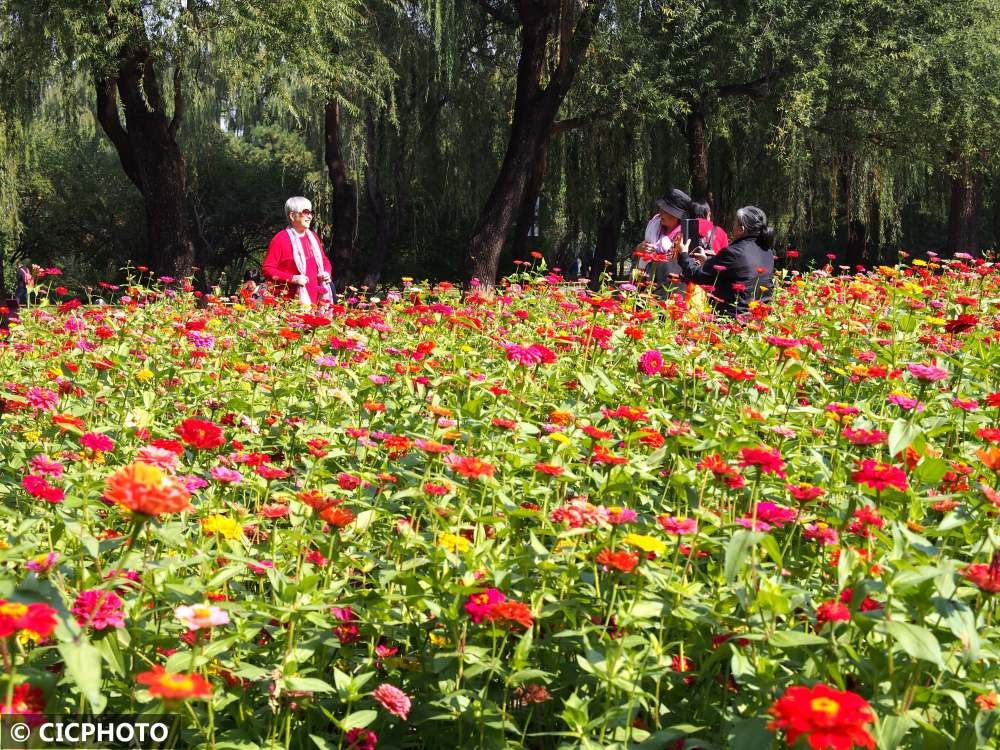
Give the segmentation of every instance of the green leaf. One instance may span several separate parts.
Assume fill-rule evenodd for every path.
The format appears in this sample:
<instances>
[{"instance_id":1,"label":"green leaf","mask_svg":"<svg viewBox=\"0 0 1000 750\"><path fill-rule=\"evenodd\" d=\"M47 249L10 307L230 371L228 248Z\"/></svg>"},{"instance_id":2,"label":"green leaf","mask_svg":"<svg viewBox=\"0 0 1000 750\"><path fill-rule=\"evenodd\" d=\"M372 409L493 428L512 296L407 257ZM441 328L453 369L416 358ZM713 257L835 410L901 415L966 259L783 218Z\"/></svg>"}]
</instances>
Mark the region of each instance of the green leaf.
<instances>
[{"instance_id":1,"label":"green leaf","mask_svg":"<svg viewBox=\"0 0 1000 750\"><path fill-rule=\"evenodd\" d=\"M931 631L924 627L908 623L894 621L882 623L879 631L892 636L898 646L913 658L930 662L943 670L944 666L940 645Z\"/></svg>"},{"instance_id":2,"label":"green leaf","mask_svg":"<svg viewBox=\"0 0 1000 750\"><path fill-rule=\"evenodd\" d=\"M365 728L377 719L378 713L376 710L368 709L351 712L341 723L342 730L346 732L355 728Z\"/></svg>"},{"instance_id":3,"label":"green leaf","mask_svg":"<svg viewBox=\"0 0 1000 750\"><path fill-rule=\"evenodd\" d=\"M747 530L740 530L735 533L727 546L725 556L725 577L727 582L732 584L750 551L765 535L760 532L754 532Z\"/></svg>"},{"instance_id":4,"label":"green leaf","mask_svg":"<svg viewBox=\"0 0 1000 750\"><path fill-rule=\"evenodd\" d=\"M888 441L889 454L894 456L907 448L920 433L920 428L901 418L895 421L890 430Z\"/></svg>"},{"instance_id":5,"label":"green leaf","mask_svg":"<svg viewBox=\"0 0 1000 750\"><path fill-rule=\"evenodd\" d=\"M891 715L880 719L877 726L876 734L879 750L896 750L909 730L915 726L915 722L907 715Z\"/></svg>"},{"instance_id":6,"label":"green leaf","mask_svg":"<svg viewBox=\"0 0 1000 750\"><path fill-rule=\"evenodd\" d=\"M734 726L729 738L729 746L731 750L761 750L771 746L774 735L767 728L767 720L759 716L738 721Z\"/></svg>"},{"instance_id":7,"label":"green leaf","mask_svg":"<svg viewBox=\"0 0 1000 750\"><path fill-rule=\"evenodd\" d=\"M282 687L284 691L332 692L336 689L328 683L317 678L303 677L287 677L282 680Z\"/></svg>"},{"instance_id":8,"label":"green leaf","mask_svg":"<svg viewBox=\"0 0 1000 750\"><path fill-rule=\"evenodd\" d=\"M66 674L74 683L96 713L103 711L106 703L106 699L101 692L102 659L99 651L88 641L82 638L75 641L65 642L58 644L58 649L64 662Z\"/></svg>"},{"instance_id":9,"label":"green leaf","mask_svg":"<svg viewBox=\"0 0 1000 750\"><path fill-rule=\"evenodd\" d=\"M782 649L799 647L827 645L828 641L824 638L814 634L793 630L785 630L776 632L767 638L766 642L777 647Z\"/></svg>"}]
</instances>

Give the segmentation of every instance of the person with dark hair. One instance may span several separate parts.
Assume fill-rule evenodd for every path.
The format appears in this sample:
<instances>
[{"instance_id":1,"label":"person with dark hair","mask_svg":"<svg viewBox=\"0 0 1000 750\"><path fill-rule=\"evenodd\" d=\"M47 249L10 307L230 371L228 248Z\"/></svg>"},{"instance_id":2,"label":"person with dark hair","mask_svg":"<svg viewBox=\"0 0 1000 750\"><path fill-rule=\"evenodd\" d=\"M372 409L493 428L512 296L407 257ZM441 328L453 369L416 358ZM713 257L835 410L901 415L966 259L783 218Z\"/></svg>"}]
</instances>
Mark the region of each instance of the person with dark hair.
<instances>
[{"instance_id":1,"label":"person with dark hair","mask_svg":"<svg viewBox=\"0 0 1000 750\"><path fill-rule=\"evenodd\" d=\"M656 204L659 212L648 221L644 235L644 240L633 251L640 259L639 270L652 275L657 295L663 297L671 292L683 290L684 286L680 279L682 271L676 260L676 240L681 234L681 224L684 219L690 218L691 200L687 194L676 188L670 191L667 196L657 199Z\"/></svg>"},{"instance_id":2,"label":"person with dark hair","mask_svg":"<svg viewBox=\"0 0 1000 750\"><path fill-rule=\"evenodd\" d=\"M711 208L708 203L698 202L692 202L692 217L699 219L698 230L701 241L697 244L705 249L707 255L716 254L729 244L729 237L723 228L714 224L712 220Z\"/></svg>"},{"instance_id":3,"label":"person with dark hair","mask_svg":"<svg viewBox=\"0 0 1000 750\"><path fill-rule=\"evenodd\" d=\"M737 211L732 237L734 241L714 256L706 258L701 266L690 254L690 241L681 244L678 262L687 280L713 288L711 298L716 311L729 316L741 315L748 312L751 301L758 300L766 303L770 301L773 281L774 257L772 249L774 242L774 230L770 228L765 212L754 206L745 206Z\"/></svg>"},{"instance_id":4,"label":"person with dark hair","mask_svg":"<svg viewBox=\"0 0 1000 750\"><path fill-rule=\"evenodd\" d=\"M17 266L15 272L15 296L19 305L27 305L28 301L28 288L33 285L33 276L31 271L31 267L28 261L25 260Z\"/></svg>"}]
</instances>

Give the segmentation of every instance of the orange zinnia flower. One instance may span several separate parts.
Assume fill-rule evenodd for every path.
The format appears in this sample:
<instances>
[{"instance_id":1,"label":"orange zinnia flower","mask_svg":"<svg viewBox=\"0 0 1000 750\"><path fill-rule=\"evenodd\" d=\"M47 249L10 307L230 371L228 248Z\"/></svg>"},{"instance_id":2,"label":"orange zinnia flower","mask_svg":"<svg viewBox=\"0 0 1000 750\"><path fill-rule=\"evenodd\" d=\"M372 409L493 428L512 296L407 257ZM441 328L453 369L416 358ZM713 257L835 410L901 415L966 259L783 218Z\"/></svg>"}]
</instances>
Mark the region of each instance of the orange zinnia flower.
<instances>
[{"instance_id":1,"label":"orange zinnia flower","mask_svg":"<svg viewBox=\"0 0 1000 750\"><path fill-rule=\"evenodd\" d=\"M531 628L533 624L533 617L529 606L523 603L509 600L492 603L486 614L486 619L492 622L507 623L516 623L527 629Z\"/></svg>"},{"instance_id":2,"label":"orange zinnia flower","mask_svg":"<svg viewBox=\"0 0 1000 750\"><path fill-rule=\"evenodd\" d=\"M634 569L639 560L638 554L625 551L614 551L607 549L603 549L597 556L595 560L606 569L613 568L624 573L629 573Z\"/></svg>"},{"instance_id":3,"label":"orange zinnia flower","mask_svg":"<svg viewBox=\"0 0 1000 750\"><path fill-rule=\"evenodd\" d=\"M200 675L167 672L162 666L156 664L151 671L142 673L137 676L137 682L147 686L151 695L168 700L183 700L191 698L210 698L213 692L211 684Z\"/></svg>"},{"instance_id":4,"label":"orange zinnia flower","mask_svg":"<svg viewBox=\"0 0 1000 750\"><path fill-rule=\"evenodd\" d=\"M993 446L985 450L981 449L976 451L977 456L979 457L985 466L995 472L1000 472L1000 448Z\"/></svg>"},{"instance_id":5,"label":"orange zinnia flower","mask_svg":"<svg viewBox=\"0 0 1000 750\"><path fill-rule=\"evenodd\" d=\"M126 508L132 512L150 516L183 511L189 507L190 493L179 478L167 474L157 467L141 462L123 467L106 479L104 497Z\"/></svg>"},{"instance_id":6,"label":"orange zinnia flower","mask_svg":"<svg viewBox=\"0 0 1000 750\"><path fill-rule=\"evenodd\" d=\"M489 463L474 457L466 457L455 454L451 454L444 459L452 470L468 478L488 477L492 477L496 468Z\"/></svg>"},{"instance_id":7,"label":"orange zinnia flower","mask_svg":"<svg viewBox=\"0 0 1000 750\"><path fill-rule=\"evenodd\" d=\"M320 517L329 524L336 527L344 527L352 522L355 518L354 513L347 508L339 507L328 507L320 512Z\"/></svg>"}]
</instances>

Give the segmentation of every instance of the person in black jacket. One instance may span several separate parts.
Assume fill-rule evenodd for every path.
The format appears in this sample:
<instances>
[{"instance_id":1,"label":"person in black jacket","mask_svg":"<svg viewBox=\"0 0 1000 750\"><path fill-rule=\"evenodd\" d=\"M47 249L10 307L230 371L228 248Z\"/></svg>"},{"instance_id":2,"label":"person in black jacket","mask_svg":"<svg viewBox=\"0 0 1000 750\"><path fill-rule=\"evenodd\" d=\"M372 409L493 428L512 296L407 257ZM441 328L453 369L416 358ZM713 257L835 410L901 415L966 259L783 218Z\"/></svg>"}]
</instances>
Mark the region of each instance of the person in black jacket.
<instances>
[{"instance_id":1,"label":"person in black jacket","mask_svg":"<svg viewBox=\"0 0 1000 750\"><path fill-rule=\"evenodd\" d=\"M765 302L770 302L773 280L774 256L771 250L774 240L774 230L768 226L766 214L754 205L738 209L731 243L712 258L701 256L703 266L689 252L690 242L681 243L678 261L686 280L713 287L711 298L717 312L731 316L743 315L749 311L750 302L755 299Z\"/></svg>"}]
</instances>

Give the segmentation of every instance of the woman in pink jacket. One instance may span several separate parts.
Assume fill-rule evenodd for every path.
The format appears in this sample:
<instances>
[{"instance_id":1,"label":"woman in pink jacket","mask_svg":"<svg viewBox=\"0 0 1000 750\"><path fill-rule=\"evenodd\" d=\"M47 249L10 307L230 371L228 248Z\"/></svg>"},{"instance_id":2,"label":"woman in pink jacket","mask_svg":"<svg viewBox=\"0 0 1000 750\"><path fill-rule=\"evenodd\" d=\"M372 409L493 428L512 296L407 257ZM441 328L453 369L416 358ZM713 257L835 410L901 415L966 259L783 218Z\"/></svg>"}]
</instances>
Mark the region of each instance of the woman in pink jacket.
<instances>
[{"instance_id":1,"label":"woman in pink jacket","mask_svg":"<svg viewBox=\"0 0 1000 750\"><path fill-rule=\"evenodd\" d=\"M328 304L332 301L331 273L332 267L319 238L310 228L313 217L311 202L303 197L296 196L288 199L285 205L285 212L290 225L275 235L270 242L262 268L264 276L275 283L278 291L291 299L297 299L304 306Z\"/></svg>"}]
</instances>

